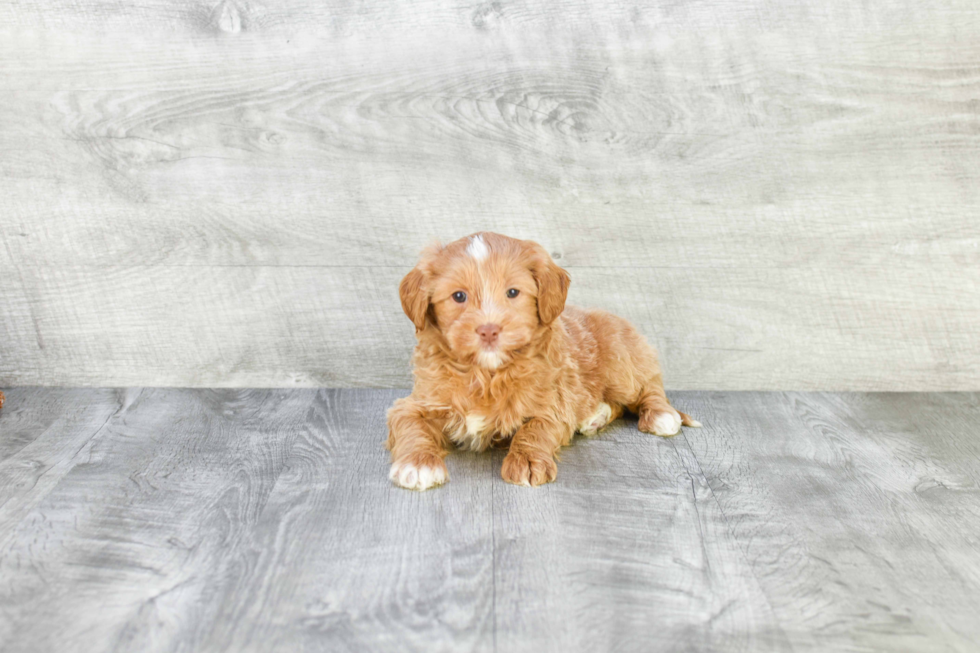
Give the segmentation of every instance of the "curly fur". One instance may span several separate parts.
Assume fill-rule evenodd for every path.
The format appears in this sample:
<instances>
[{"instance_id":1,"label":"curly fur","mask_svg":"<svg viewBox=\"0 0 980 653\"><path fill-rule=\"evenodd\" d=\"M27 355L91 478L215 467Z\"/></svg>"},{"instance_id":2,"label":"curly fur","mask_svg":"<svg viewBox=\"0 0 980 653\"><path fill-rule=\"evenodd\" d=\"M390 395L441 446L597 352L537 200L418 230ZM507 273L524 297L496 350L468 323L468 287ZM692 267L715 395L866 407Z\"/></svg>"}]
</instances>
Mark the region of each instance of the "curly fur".
<instances>
[{"instance_id":1,"label":"curly fur","mask_svg":"<svg viewBox=\"0 0 980 653\"><path fill-rule=\"evenodd\" d=\"M676 434L682 425L701 426L694 419L673 409L665 396L659 364L654 350L627 321L605 311L564 306L571 277L538 244L486 232L472 235L445 246L435 245L424 250L419 263L400 283L400 296L404 311L415 324L418 342L413 355L414 387L410 396L397 400L388 412L388 447L392 457L391 480L402 487L423 490L449 480L443 460L452 446L481 451L494 444L510 446L500 474L507 482L536 486L556 479L556 453L568 444L576 431L591 435L627 410L639 415L639 430L665 436ZM494 347L483 343L476 329L489 322L499 326L500 335ZM467 293L462 304L452 298L455 292ZM515 298L507 295L511 288L519 292Z\"/></svg>"}]
</instances>

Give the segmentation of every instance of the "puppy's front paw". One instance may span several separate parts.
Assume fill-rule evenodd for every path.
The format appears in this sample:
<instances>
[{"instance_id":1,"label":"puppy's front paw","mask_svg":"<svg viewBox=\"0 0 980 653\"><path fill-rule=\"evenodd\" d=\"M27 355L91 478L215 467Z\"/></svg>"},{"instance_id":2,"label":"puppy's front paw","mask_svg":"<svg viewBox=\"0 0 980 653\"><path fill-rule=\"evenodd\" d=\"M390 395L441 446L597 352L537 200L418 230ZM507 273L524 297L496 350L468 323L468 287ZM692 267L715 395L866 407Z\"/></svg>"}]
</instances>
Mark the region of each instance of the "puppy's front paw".
<instances>
[{"instance_id":1,"label":"puppy's front paw","mask_svg":"<svg viewBox=\"0 0 980 653\"><path fill-rule=\"evenodd\" d=\"M502 479L509 483L528 486L538 486L555 480L557 473L557 466L553 458L529 456L523 453L511 451L504 459L501 472Z\"/></svg>"},{"instance_id":2,"label":"puppy's front paw","mask_svg":"<svg viewBox=\"0 0 980 653\"><path fill-rule=\"evenodd\" d=\"M645 411L640 415L638 427L640 431L660 436L673 436L679 432L682 424L682 419L679 413L671 408L665 410L656 411L650 410Z\"/></svg>"},{"instance_id":3,"label":"puppy's front paw","mask_svg":"<svg viewBox=\"0 0 980 653\"><path fill-rule=\"evenodd\" d=\"M399 460L393 463L390 470L389 477L395 484L403 488L421 491L443 484L448 480L448 472L444 462L440 457L429 454L417 454Z\"/></svg>"}]
</instances>

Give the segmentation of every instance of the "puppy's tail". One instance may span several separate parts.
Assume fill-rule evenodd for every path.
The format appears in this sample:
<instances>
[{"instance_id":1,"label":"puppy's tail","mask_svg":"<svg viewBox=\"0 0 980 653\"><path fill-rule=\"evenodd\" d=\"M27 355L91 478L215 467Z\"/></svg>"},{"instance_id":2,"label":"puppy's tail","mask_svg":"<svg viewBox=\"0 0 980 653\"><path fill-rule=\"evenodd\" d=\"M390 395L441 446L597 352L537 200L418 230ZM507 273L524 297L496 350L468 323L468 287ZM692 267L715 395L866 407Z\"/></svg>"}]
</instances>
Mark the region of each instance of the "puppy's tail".
<instances>
[{"instance_id":1,"label":"puppy's tail","mask_svg":"<svg viewBox=\"0 0 980 653\"><path fill-rule=\"evenodd\" d=\"M698 428L702 427L702 424L685 413L678 411L678 412L681 417L682 421L682 425L690 427L694 427Z\"/></svg>"}]
</instances>

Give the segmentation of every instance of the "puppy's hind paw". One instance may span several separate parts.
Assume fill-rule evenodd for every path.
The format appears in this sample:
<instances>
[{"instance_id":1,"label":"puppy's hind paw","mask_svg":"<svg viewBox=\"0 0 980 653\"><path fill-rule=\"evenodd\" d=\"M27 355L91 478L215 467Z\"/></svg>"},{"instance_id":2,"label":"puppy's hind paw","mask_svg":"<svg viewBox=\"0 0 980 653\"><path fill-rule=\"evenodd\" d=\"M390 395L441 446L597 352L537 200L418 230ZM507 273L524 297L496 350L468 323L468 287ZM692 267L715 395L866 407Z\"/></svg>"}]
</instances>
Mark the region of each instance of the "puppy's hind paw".
<instances>
[{"instance_id":1,"label":"puppy's hind paw","mask_svg":"<svg viewBox=\"0 0 980 653\"><path fill-rule=\"evenodd\" d=\"M660 436L666 437L676 435L680 430L682 423L682 419L679 413L672 409L657 411L644 411L640 416L638 427L640 431Z\"/></svg>"},{"instance_id":2,"label":"puppy's hind paw","mask_svg":"<svg viewBox=\"0 0 980 653\"><path fill-rule=\"evenodd\" d=\"M448 479L448 473L444 461L437 456L427 454L411 456L397 461L390 466L389 478L394 484L407 489L422 491L445 483Z\"/></svg>"},{"instance_id":3,"label":"puppy's hind paw","mask_svg":"<svg viewBox=\"0 0 980 653\"><path fill-rule=\"evenodd\" d=\"M557 475L557 466L553 458L529 456L523 453L511 451L504 459L501 471L501 476L506 482L518 485L531 486L537 486L554 481Z\"/></svg>"}]
</instances>

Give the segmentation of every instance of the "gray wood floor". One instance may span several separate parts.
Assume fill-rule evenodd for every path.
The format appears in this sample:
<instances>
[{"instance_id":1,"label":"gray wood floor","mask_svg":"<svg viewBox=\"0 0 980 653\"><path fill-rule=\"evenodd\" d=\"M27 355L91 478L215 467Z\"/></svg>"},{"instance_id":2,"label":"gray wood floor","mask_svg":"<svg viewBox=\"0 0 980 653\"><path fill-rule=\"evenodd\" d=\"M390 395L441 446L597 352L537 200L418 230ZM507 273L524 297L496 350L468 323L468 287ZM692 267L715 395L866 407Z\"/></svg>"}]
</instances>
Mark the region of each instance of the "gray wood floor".
<instances>
[{"instance_id":1,"label":"gray wood floor","mask_svg":"<svg viewBox=\"0 0 980 653\"><path fill-rule=\"evenodd\" d=\"M669 440L645 436L628 419L563 451L557 483L534 490L506 485L497 476L503 453L451 455L449 485L422 494L396 489L387 480L388 458L382 447L385 409L400 391L356 390L14 389L0 416L0 648L4 651L336 651L391 650L565 651L975 650L980 636L980 451L978 394L673 393L674 403L706 424Z\"/></svg>"}]
</instances>

